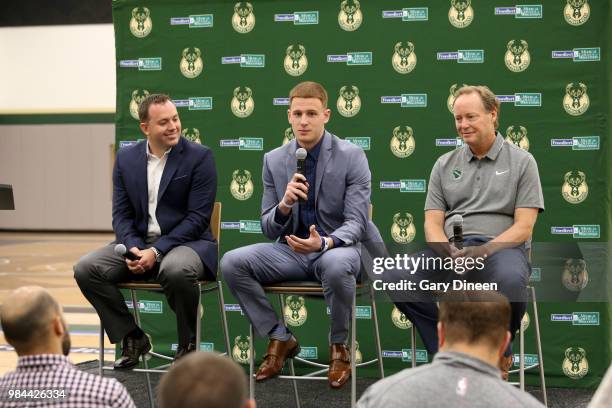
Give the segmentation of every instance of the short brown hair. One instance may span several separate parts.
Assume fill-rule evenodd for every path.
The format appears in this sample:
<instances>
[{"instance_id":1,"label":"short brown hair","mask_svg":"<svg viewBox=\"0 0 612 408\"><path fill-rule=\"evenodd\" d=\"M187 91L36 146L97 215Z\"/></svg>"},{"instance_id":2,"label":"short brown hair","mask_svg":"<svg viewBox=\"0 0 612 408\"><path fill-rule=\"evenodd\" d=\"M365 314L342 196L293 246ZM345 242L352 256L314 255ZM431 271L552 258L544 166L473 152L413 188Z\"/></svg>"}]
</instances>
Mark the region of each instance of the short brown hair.
<instances>
[{"instance_id":1,"label":"short brown hair","mask_svg":"<svg viewBox=\"0 0 612 408\"><path fill-rule=\"evenodd\" d=\"M143 123L147 122L149 118L149 109L151 105L156 104L163 104L168 101L173 102L169 95L165 94L151 94L145 98L140 104L138 108L138 114L140 122Z\"/></svg>"},{"instance_id":2,"label":"short brown hair","mask_svg":"<svg viewBox=\"0 0 612 408\"><path fill-rule=\"evenodd\" d=\"M158 391L159 402L161 408L171 408L175 407L188 408L245 408L248 396L247 378L241 367L229 358L210 352L193 352L183 358L166 374L162 377Z\"/></svg>"},{"instance_id":3,"label":"short brown hair","mask_svg":"<svg viewBox=\"0 0 612 408\"><path fill-rule=\"evenodd\" d=\"M298 84L291 90L289 94L290 102L290 106L293 99L297 97L304 98L315 98L319 99L322 103L324 109L328 108L327 107L328 99L328 95L324 87L320 84L316 82L310 81L306 81Z\"/></svg>"},{"instance_id":4,"label":"short brown hair","mask_svg":"<svg viewBox=\"0 0 612 408\"><path fill-rule=\"evenodd\" d=\"M464 85L455 92L455 101L460 96L474 93L478 94L481 100L486 111L488 112L497 111L497 117L495 121L495 128L496 130L499 126L500 103L495 94L486 86L482 85L476 86ZM454 101L453 104L454 107Z\"/></svg>"},{"instance_id":5,"label":"short brown hair","mask_svg":"<svg viewBox=\"0 0 612 408\"><path fill-rule=\"evenodd\" d=\"M439 306L439 321L443 323L446 329L445 334L449 344L460 342L473 343L484 342L493 347L499 347L503 341L510 322L511 309L508 300L502 295L493 291L464 291L450 293L442 297Z\"/></svg>"}]
</instances>

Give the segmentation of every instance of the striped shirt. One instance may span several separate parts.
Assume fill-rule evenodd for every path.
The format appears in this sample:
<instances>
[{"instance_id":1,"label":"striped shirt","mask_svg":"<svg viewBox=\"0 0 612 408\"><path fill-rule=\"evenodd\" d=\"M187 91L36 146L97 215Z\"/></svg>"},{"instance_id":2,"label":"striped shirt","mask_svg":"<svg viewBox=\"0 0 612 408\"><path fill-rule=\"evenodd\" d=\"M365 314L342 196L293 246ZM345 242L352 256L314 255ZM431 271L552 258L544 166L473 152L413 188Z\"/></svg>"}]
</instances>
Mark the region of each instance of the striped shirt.
<instances>
[{"instance_id":1,"label":"striped shirt","mask_svg":"<svg viewBox=\"0 0 612 408\"><path fill-rule=\"evenodd\" d=\"M0 378L0 407L45 407L49 406L67 408L87 408L108 407L135 408L135 404L122 384L115 379L105 378L79 370L65 356L53 354L43 354L19 357L16 370L8 373Z\"/></svg>"}]
</instances>

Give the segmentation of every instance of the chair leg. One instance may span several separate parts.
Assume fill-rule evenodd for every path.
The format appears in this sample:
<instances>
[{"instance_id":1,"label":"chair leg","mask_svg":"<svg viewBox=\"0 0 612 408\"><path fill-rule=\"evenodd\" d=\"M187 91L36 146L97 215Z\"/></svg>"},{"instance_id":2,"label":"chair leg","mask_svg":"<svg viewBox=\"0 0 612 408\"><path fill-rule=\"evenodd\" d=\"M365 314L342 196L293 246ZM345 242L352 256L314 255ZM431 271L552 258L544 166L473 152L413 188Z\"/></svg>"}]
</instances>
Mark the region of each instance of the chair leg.
<instances>
[{"instance_id":1,"label":"chair leg","mask_svg":"<svg viewBox=\"0 0 612 408\"><path fill-rule=\"evenodd\" d=\"M229 333L226 313L225 308L225 303L224 299L222 282L219 279L217 282L218 292L219 308L220 306L221 315L225 344L227 352L227 356L230 357L231 355L231 349L229 337Z\"/></svg>"},{"instance_id":2,"label":"chair leg","mask_svg":"<svg viewBox=\"0 0 612 408\"><path fill-rule=\"evenodd\" d=\"M141 328L140 318L135 290L131 288L131 294L132 302L136 324ZM151 408L154 408L154 402L152 388L150 378L150 373L146 372L147 387L149 399L149 401ZM142 357L143 364L145 369L148 369L148 363L146 359L146 354L143 354Z\"/></svg>"},{"instance_id":3,"label":"chair leg","mask_svg":"<svg viewBox=\"0 0 612 408\"><path fill-rule=\"evenodd\" d=\"M100 329L99 350L99 375L103 377L104 355L104 328L102 324L102 321L100 319Z\"/></svg>"},{"instance_id":4,"label":"chair leg","mask_svg":"<svg viewBox=\"0 0 612 408\"><path fill-rule=\"evenodd\" d=\"M519 384L521 391L525 391L525 354L524 335L524 331L522 321L519 330Z\"/></svg>"},{"instance_id":5,"label":"chair leg","mask_svg":"<svg viewBox=\"0 0 612 408\"><path fill-rule=\"evenodd\" d=\"M196 315L196 339L195 350L200 352L201 336L201 320L203 316L202 309L202 285L198 281L197 285L198 291L198 299Z\"/></svg>"},{"instance_id":6,"label":"chair leg","mask_svg":"<svg viewBox=\"0 0 612 408\"><path fill-rule=\"evenodd\" d=\"M372 286L370 286L370 292L372 307L373 318L375 335L375 343L377 355L379 365L380 379L384 378L384 368L382 356L380 336L378 321L377 314L377 309L374 290Z\"/></svg>"},{"instance_id":7,"label":"chair leg","mask_svg":"<svg viewBox=\"0 0 612 408\"><path fill-rule=\"evenodd\" d=\"M411 354L412 352L411 359L411 364L412 368L416 368L416 329L414 323L411 322Z\"/></svg>"},{"instance_id":8,"label":"chair leg","mask_svg":"<svg viewBox=\"0 0 612 408\"><path fill-rule=\"evenodd\" d=\"M297 380L293 379L292 381L293 385L296 408L301 406L300 402L298 389L297 384ZM280 313L283 318L283 322L286 327L286 321L284 313L285 304L284 301L284 296L281 294L279 294ZM294 367L293 360L292 357L289 361L290 374L295 377L295 372Z\"/></svg>"},{"instance_id":9,"label":"chair leg","mask_svg":"<svg viewBox=\"0 0 612 408\"><path fill-rule=\"evenodd\" d=\"M542 346L541 341L539 321L535 289L532 285L530 287L533 309L534 320L535 326L536 336L536 340L538 356L538 365L543 396L545 406L548 407L547 402L547 395L545 379L543 360Z\"/></svg>"},{"instance_id":10,"label":"chair leg","mask_svg":"<svg viewBox=\"0 0 612 408\"><path fill-rule=\"evenodd\" d=\"M254 329L251 323L249 326L249 391L250 399L255 400L255 391L254 370L254 357L255 353L254 344Z\"/></svg>"},{"instance_id":11,"label":"chair leg","mask_svg":"<svg viewBox=\"0 0 612 408\"><path fill-rule=\"evenodd\" d=\"M355 408L356 404L356 364L355 360L356 354L356 292L354 292L353 296L351 316L351 359L350 357L351 365L351 408Z\"/></svg>"}]
</instances>

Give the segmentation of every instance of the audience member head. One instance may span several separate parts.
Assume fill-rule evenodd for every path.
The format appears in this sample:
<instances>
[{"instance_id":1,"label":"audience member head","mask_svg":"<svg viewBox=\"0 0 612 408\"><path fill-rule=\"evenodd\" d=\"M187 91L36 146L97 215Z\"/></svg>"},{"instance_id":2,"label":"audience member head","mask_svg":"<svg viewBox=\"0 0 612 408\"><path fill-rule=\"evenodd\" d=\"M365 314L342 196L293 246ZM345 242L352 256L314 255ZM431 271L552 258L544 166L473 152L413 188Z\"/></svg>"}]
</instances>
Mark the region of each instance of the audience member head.
<instances>
[{"instance_id":1,"label":"audience member head","mask_svg":"<svg viewBox=\"0 0 612 408\"><path fill-rule=\"evenodd\" d=\"M59 305L46 289L36 286L25 286L15 290L5 299L0 310L0 321L7 342L12 345L19 356L39 354L61 354L68 355L70 348L70 337Z\"/></svg>"},{"instance_id":2,"label":"audience member head","mask_svg":"<svg viewBox=\"0 0 612 408\"><path fill-rule=\"evenodd\" d=\"M496 366L500 356L504 353L510 339L509 325L511 312L510 304L504 296L494 291L464 291L449 293L440 300L439 307L438 335L440 351L458 351L473 355Z\"/></svg>"},{"instance_id":3,"label":"audience member head","mask_svg":"<svg viewBox=\"0 0 612 408\"><path fill-rule=\"evenodd\" d=\"M179 360L168 373L163 376L159 386L159 402L161 408L255 408L255 401L248 399L247 377L241 367L229 358L213 353L198 352L200 353L191 353Z\"/></svg>"}]
</instances>

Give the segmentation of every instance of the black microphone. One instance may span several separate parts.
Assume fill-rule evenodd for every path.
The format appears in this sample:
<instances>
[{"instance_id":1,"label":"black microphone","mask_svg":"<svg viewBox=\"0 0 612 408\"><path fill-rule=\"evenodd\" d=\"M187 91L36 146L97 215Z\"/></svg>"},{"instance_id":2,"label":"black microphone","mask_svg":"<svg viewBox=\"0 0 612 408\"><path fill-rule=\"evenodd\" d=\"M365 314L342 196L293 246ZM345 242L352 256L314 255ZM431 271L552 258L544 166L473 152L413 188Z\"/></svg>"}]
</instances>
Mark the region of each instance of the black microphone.
<instances>
[{"instance_id":1,"label":"black microphone","mask_svg":"<svg viewBox=\"0 0 612 408\"><path fill-rule=\"evenodd\" d=\"M114 247L114 251L116 255L120 256L133 261L136 261L140 259L140 257L131 252L127 250L126 246L123 244L118 244Z\"/></svg>"},{"instance_id":2,"label":"black microphone","mask_svg":"<svg viewBox=\"0 0 612 408\"><path fill-rule=\"evenodd\" d=\"M297 161L297 173L302 174L300 175L305 175L305 160L307 156L307 151L303 148L298 148L295 153L295 154Z\"/></svg>"},{"instance_id":3,"label":"black microphone","mask_svg":"<svg viewBox=\"0 0 612 408\"><path fill-rule=\"evenodd\" d=\"M463 249L463 217L457 213L452 219L453 227L453 242L455 247L460 250Z\"/></svg>"}]
</instances>

